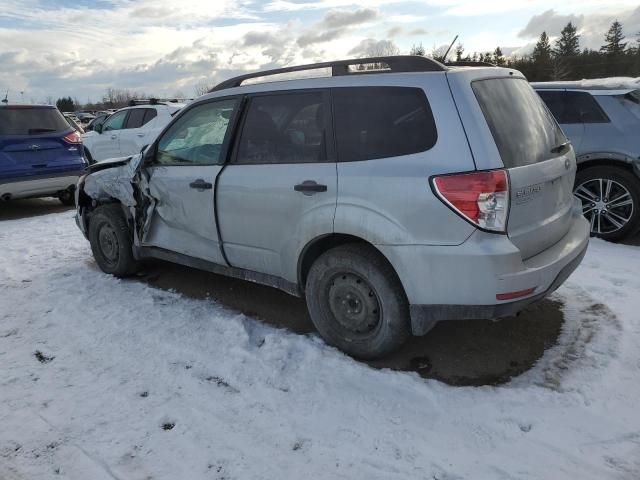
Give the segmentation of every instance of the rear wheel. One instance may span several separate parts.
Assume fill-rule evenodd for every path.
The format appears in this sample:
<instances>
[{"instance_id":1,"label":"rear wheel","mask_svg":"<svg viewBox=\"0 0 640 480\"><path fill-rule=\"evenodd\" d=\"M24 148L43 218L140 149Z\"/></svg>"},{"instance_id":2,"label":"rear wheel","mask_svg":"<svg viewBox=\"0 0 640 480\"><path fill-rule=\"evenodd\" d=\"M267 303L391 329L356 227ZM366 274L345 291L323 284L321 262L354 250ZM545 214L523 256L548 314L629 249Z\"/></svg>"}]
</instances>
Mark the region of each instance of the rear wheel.
<instances>
[{"instance_id":1,"label":"rear wheel","mask_svg":"<svg viewBox=\"0 0 640 480\"><path fill-rule=\"evenodd\" d=\"M584 215L591 224L591 235L612 241L620 240L635 232L640 226L640 180L632 173L622 168L598 166L584 169L576 175L575 187L574 192L582 201Z\"/></svg>"},{"instance_id":2,"label":"rear wheel","mask_svg":"<svg viewBox=\"0 0 640 480\"><path fill-rule=\"evenodd\" d=\"M116 204L111 204L98 207L90 217L89 228L89 239L93 255L98 265L104 272L120 277L132 275L138 270L138 263L133 256L132 240L130 231L120 206Z\"/></svg>"},{"instance_id":3,"label":"rear wheel","mask_svg":"<svg viewBox=\"0 0 640 480\"><path fill-rule=\"evenodd\" d=\"M395 272L383 256L372 247L358 244L349 244L332 249L321 255L311 267L306 284L306 299L312 320L321 336L330 344L355 357L367 359L384 356L399 348L410 336L409 308L405 293Z\"/></svg>"}]
</instances>

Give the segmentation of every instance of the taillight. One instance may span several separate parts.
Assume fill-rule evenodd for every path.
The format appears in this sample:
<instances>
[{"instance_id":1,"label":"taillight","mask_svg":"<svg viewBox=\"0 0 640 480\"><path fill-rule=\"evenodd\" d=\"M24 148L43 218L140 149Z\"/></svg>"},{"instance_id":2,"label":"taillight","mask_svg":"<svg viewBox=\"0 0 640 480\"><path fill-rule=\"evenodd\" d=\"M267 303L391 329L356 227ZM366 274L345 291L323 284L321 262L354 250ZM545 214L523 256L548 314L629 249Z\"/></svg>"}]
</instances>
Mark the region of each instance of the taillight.
<instances>
[{"instance_id":1,"label":"taillight","mask_svg":"<svg viewBox=\"0 0 640 480\"><path fill-rule=\"evenodd\" d=\"M494 170L434 177L433 184L436 192L443 201L464 218L483 229L491 231L506 232L506 227L509 203L509 189L507 173L503 170Z\"/></svg>"},{"instance_id":2,"label":"taillight","mask_svg":"<svg viewBox=\"0 0 640 480\"><path fill-rule=\"evenodd\" d=\"M63 137L63 140L68 143L73 144L81 144L82 142L82 138L80 134L76 131L74 130Z\"/></svg>"}]
</instances>

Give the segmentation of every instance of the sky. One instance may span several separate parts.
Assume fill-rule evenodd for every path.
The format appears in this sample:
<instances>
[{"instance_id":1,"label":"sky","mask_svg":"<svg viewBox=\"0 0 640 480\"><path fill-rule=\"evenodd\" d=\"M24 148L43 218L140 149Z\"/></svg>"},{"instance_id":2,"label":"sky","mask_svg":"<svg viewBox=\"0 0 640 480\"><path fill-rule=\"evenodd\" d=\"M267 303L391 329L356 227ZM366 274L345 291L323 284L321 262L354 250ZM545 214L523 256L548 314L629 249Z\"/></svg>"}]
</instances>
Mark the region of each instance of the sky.
<instances>
[{"instance_id":1,"label":"sky","mask_svg":"<svg viewBox=\"0 0 640 480\"><path fill-rule=\"evenodd\" d=\"M127 89L157 96L195 96L197 87L210 86L237 74L273 67L361 56L395 47L402 53L408 53L412 46L421 43L427 51L448 45L457 34L466 51L492 51L499 45L506 54L529 54L543 29L553 40L569 20L578 26L582 47L599 48L612 21L616 19L622 22L626 36L633 41L640 30L640 0L429 0L417 1L395 0L115 0L1 0L0 5L0 90L11 101L40 102L64 96L76 97L80 102L99 101L108 88Z\"/></svg>"}]
</instances>

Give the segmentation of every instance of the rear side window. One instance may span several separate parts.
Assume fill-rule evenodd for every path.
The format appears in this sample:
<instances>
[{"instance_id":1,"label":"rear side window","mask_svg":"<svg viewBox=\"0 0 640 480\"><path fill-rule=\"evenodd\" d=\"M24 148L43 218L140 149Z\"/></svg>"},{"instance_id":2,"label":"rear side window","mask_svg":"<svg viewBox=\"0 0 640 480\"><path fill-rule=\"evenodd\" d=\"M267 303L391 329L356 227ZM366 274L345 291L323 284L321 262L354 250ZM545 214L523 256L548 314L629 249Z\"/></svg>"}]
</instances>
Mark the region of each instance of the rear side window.
<instances>
[{"instance_id":1,"label":"rear side window","mask_svg":"<svg viewBox=\"0 0 640 480\"><path fill-rule=\"evenodd\" d=\"M0 107L0 135L31 135L68 130L70 127L64 116L56 108L22 108Z\"/></svg>"},{"instance_id":2,"label":"rear side window","mask_svg":"<svg viewBox=\"0 0 640 480\"><path fill-rule=\"evenodd\" d=\"M154 109L145 109L145 113L142 125L146 124L157 116L157 111Z\"/></svg>"},{"instance_id":3,"label":"rear side window","mask_svg":"<svg viewBox=\"0 0 640 480\"><path fill-rule=\"evenodd\" d=\"M348 87L332 89L336 141L339 161L359 161L406 155L426 151L435 145L437 138L436 126L430 106L422 89L405 87Z\"/></svg>"},{"instance_id":4,"label":"rear side window","mask_svg":"<svg viewBox=\"0 0 640 480\"><path fill-rule=\"evenodd\" d=\"M509 168L532 164L546 160L559 154L551 152L554 148L567 141L554 118L537 94L524 79L514 78L501 78L473 81L472 87L491 132L505 167Z\"/></svg>"},{"instance_id":5,"label":"rear side window","mask_svg":"<svg viewBox=\"0 0 640 480\"><path fill-rule=\"evenodd\" d=\"M585 92L563 91L538 91L539 94L560 124L597 123L605 123L610 121L593 96Z\"/></svg>"},{"instance_id":6,"label":"rear side window","mask_svg":"<svg viewBox=\"0 0 640 480\"><path fill-rule=\"evenodd\" d=\"M157 115L155 109L141 108L137 108L129 110L129 116L128 116L126 124L124 128L128 129L135 128L140 128L149 121Z\"/></svg>"},{"instance_id":7,"label":"rear side window","mask_svg":"<svg viewBox=\"0 0 640 480\"><path fill-rule=\"evenodd\" d=\"M247 164L295 163L326 162L325 110L322 92L305 92L256 96L251 99L238 145L236 163Z\"/></svg>"}]
</instances>

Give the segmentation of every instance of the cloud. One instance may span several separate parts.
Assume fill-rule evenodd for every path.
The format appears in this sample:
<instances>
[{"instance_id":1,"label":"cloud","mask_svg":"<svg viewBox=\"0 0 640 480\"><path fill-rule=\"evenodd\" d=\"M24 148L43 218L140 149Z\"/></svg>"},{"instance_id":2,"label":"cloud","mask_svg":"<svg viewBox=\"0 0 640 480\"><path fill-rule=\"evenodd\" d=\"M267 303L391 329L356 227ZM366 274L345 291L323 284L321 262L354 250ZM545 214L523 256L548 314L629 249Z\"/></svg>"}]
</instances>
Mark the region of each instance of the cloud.
<instances>
[{"instance_id":1,"label":"cloud","mask_svg":"<svg viewBox=\"0 0 640 480\"><path fill-rule=\"evenodd\" d=\"M399 49L393 41L389 40L377 40L373 38L368 38L363 40L348 52L350 56L357 57L374 57L381 56L396 55L399 53Z\"/></svg>"},{"instance_id":2,"label":"cloud","mask_svg":"<svg viewBox=\"0 0 640 480\"><path fill-rule=\"evenodd\" d=\"M403 33L403 28L399 26L394 26L387 31L387 36L388 38L392 38L397 36Z\"/></svg>"},{"instance_id":3,"label":"cloud","mask_svg":"<svg viewBox=\"0 0 640 480\"><path fill-rule=\"evenodd\" d=\"M518 37L526 39L537 37L544 31L550 36L555 36L559 35L561 30L570 22L578 28L583 27L585 16L571 14L565 15L557 14L554 9L549 9L538 15L534 15L528 22L526 26L518 33Z\"/></svg>"},{"instance_id":4,"label":"cloud","mask_svg":"<svg viewBox=\"0 0 640 480\"><path fill-rule=\"evenodd\" d=\"M518 37L523 39L536 40L544 30L554 40L559 36L560 32L570 20L577 29L580 36L580 48L599 49L604 43L604 36L614 20L619 20L623 26L623 31L627 38L631 41L640 30L640 6L635 9L610 13L599 13L578 15L574 14L560 14L551 9L532 17L524 28L518 33ZM522 54L525 50L521 48L517 52Z\"/></svg>"},{"instance_id":5,"label":"cloud","mask_svg":"<svg viewBox=\"0 0 640 480\"><path fill-rule=\"evenodd\" d=\"M317 43L327 42L338 38L345 35L351 27L375 20L379 16L378 11L368 8L353 11L343 10L332 10L325 14L321 20L307 29L298 39L297 43L301 47L305 47Z\"/></svg>"}]
</instances>

